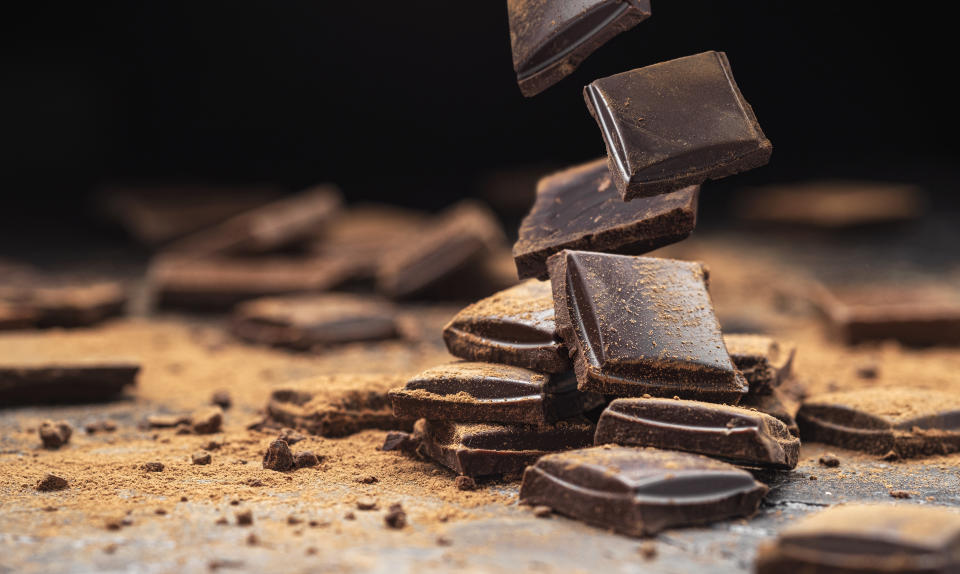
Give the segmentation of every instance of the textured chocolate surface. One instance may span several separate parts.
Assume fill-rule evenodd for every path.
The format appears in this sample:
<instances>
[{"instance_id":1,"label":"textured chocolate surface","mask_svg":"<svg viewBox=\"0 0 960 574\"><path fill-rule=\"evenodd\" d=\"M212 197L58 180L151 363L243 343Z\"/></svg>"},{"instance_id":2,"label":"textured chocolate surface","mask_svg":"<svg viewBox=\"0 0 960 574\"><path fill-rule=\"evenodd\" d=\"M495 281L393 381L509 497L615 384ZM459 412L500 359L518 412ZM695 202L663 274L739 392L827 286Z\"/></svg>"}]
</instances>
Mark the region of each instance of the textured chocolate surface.
<instances>
[{"instance_id":1,"label":"textured chocolate surface","mask_svg":"<svg viewBox=\"0 0 960 574\"><path fill-rule=\"evenodd\" d=\"M600 127L607 148L610 171L615 185L625 200L673 191L711 179L717 179L766 164L772 152L772 145L765 137L750 106L743 97L734 80L725 53L711 51L621 73L594 81L584 89L584 97L589 111Z\"/></svg>"},{"instance_id":2,"label":"textured chocolate surface","mask_svg":"<svg viewBox=\"0 0 960 574\"><path fill-rule=\"evenodd\" d=\"M508 0L507 5L514 67L522 94L529 97L541 92L570 74L583 60L613 37L633 27L651 15L650 0L570 0L559 2L544 0Z\"/></svg>"},{"instance_id":3,"label":"textured chocolate surface","mask_svg":"<svg viewBox=\"0 0 960 574\"><path fill-rule=\"evenodd\" d=\"M733 364L726 350L707 290L705 269L699 263L665 259L625 256L576 251L563 251L551 257L548 262L554 298L558 333L571 351L580 390L620 396L641 396L678 397L715 402L736 403L748 389L746 381Z\"/></svg>"},{"instance_id":4,"label":"textured chocolate surface","mask_svg":"<svg viewBox=\"0 0 960 574\"><path fill-rule=\"evenodd\" d=\"M119 397L125 386L135 384L140 367L138 361L113 359L74 361L20 362L10 357L0 360L0 405L103 401Z\"/></svg>"},{"instance_id":5,"label":"textured chocolate surface","mask_svg":"<svg viewBox=\"0 0 960 574\"><path fill-rule=\"evenodd\" d=\"M512 249L519 276L546 279L548 275L546 261L549 256L563 249L607 252L623 254L641 254L686 238L695 228L699 186L692 186L670 193L624 202L613 185L606 160L600 159L547 176L538 183L535 204L520 226L518 240Z\"/></svg>"},{"instance_id":6,"label":"textured chocolate surface","mask_svg":"<svg viewBox=\"0 0 960 574\"><path fill-rule=\"evenodd\" d=\"M698 453L742 465L791 469L797 465L800 442L781 421L769 415L743 408L697 401L651 398L623 398L612 401L599 419L595 439L597 445L612 443L627 446L645 446Z\"/></svg>"},{"instance_id":7,"label":"textured chocolate surface","mask_svg":"<svg viewBox=\"0 0 960 574\"><path fill-rule=\"evenodd\" d=\"M428 421L423 448L431 458L461 475L476 477L519 472L545 454L583 447L591 444L595 426L584 419L573 419L549 425L507 425L484 423L462 423L446 421Z\"/></svg>"},{"instance_id":8,"label":"textured chocolate surface","mask_svg":"<svg viewBox=\"0 0 960 574\"><path fill-rule=\"evenodd\" d=\"M699 455L648 448L603 446L546 456L525 471L520 492L520 502L536 505L545 505L560 513L603 528L634 536L652 535L666 528L706 523L755 513L768 488L754 479L751 474L728 464Z\"/></svg>"},{"instance_id":9,"label":"textured chocolate surface","mask_svg":"<svg viewBox=\"0 0 960 574\"><path fill-rule=\"evenodd\" d=\"M529 280L470 305L461 311L444 327L443 334L444 340L450 353L463 359L508 364L551 373L560 373L568 371L572 368L567 352L556 332L551 284L535 280Z\"/></svg>"},{"instance_id":10,"label":"textured chocolate surface","mask_svg":"<svg viewBox=\"0 0 960 574\"><path fill-rule=\"evenodd\" d=\"M777 387L792 376L794 357L796 353L795 346L782 343L766 335L748 334L731 334L723 336L725 345L735 366L742 372L749 385L751 394L766 393Z\"/></svg>"},{"instance_id":11,"label":"textured chocolate surface","mask_svg":"<svg viewBox=\"0 0 960 574\"><path fill-rule=\"evenodd\" d=\"M909 505L898 506L873 504L837 506L806 517L784 529L776 541L760 547L754 570L759 574L780 574L786 572L864 573L868 572L901 573L944 573L960 571L960 515L944 508Z\"/></svg>"}]
</instances>

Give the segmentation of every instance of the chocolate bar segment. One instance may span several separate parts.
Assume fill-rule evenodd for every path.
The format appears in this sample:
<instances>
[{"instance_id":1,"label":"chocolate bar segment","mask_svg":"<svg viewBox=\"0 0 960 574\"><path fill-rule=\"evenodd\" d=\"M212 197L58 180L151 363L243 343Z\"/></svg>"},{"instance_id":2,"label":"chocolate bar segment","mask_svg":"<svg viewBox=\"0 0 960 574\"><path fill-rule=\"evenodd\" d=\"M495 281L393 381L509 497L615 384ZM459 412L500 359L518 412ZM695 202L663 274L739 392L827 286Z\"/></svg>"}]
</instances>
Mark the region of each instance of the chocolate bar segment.
<instances>
[{"instance_id":1,"label":"chocolate bar segment","mask_svg":"<svg viewBox=\"0 0 960 574\"><path fill-rule=\"evenodd\" d=\"M784 424L772 416L738 407L693 401L653 398L622 398L612 401L600 417L595 437L595 445L611 443L627 446L645 446L703 454L741 465L787 469L793 469L798 463L800 441L792 435Z\"/></svg>"},{"instance_id":2,"label":"chocolate bar segment","mask_svg":"<svg viewBox=\"0 0 960 574\"><path fill-rule=\"evenodd\" d=\"M577 0L558 2L539 0L507 0L513 62L521 92L528 97L538 94L572 73L581 62L610 39L640 23L651 15L650 0Z\"/></svg>"},{"instance_id":3,"label":"chocolate bar segment","mask_svg":"<svg viewBox=\"0 0 960 574\"><path fill-rule=\"evenodd\" d=\"M10 405L101 401L117 399L122 393L125 386L134 384L141 365L137 361L122 359L92 359L81 361L54 360L43 362L22 362L7 358L0 361L0 405Z\"/></svg>"},{"instance_id":4,"label":"chocolate bar segment","mask_svg":"<svg viewBox=\"0 0 960 574\"><path fill-rule=\"evenodd\" d=\"M751 394L766 393L779 386L792 375L792 368L796 349L794 345L783 344L768 336L755 334L724 334L724 343L735 365L743 374L749 385Z\"/></svg>"},{"instance_id":5,"label":"chocolate bar segment","mask_svg":"<svg viewBox=\"0 0 960 574\"><path fill-rule=\"evenodd\" d=\"M546 261L549 256L564 249L606 252L638 255L678 241L690 235L696 225L697 205L699 186L692 186L670 193L624 203L613 184L605 159L600 159L553 174L542 179L538 184L535 204L520 226L519 239L512 249L519 276L546 279L548 275Z\"/></svg>"},{"instance_id":6,"label":"chocolate bar segment","mask_svg":"<svg viewBox=\"0 0 960 574\"><path fill-rule=\"evenodd\" d=\"M121 315L127 302L127 293L125 288L118 282L81 280L66 278L51 278L31 275L19 278L8 285L0 288L0 306L5 307L12 323L23 322L29 318L29 325L43 328L50 327L77 327L94 325L112 317Z\"/></svg>"},{"instance_id":7,"label":"chocolate bar segment","mask_svg":"<svg viewBox=\"0 0 960 574\"><path fill-rule=\"evenodd\" d=\"M548 260L555 305L557 329L571 353L580 389L609 395L674 397L734 404L748 391L747 382L733 364L725 347L707 290L705 269L700 263L665 259L626 256L576 251L562 251Z\"/></svg>"},{"instance_id":8,"label":"chocolate bar segment","mask_svg":"<svg viewBox=\"0 0 960 574\"><path fill-rule=\"evenodd\" d=\"M450 354L468 360L502 363L550 373L562 373L571 370L571 364L566 350L556 333L553 302L550 283L534 280L529 280L474 303L460 311L443 329L443 336Z\"/></svg>"},{"instance_id":9,"label":"chocolate bar segment","mask_svg":"<svg viewBox=\"0 0 960 574\"><path fill-rule=\"evenodd\" d=\"M755 410L773 417L782 422L793 436L800 437L799 428L794 416L799 405L789 398L779 389L772 389L768 392L762 393L748 393L741 401L739 405L744 408Z\"/></svg>"},{"instance_id":10,"label":"chocolate bar segment","mask_svg":"<svg viewBox=\"0 0 960 574\"><path fill-rule=\"evenodd\" d=\"M594 81L584 88L584 97L589 111L600 127L608 152L609 167L614 183L625 201L670 192L711 179L717 179L767 164L773 148L763 133L751 107L743 97L734 80L725 53L711 51L625 72Z\"/></svg>"},{"instance_id":11,"label":"chocolate bar segment","mask_svg":"<svg viewBox=\"0 0 960 574\"><path fill-rule=\"evenodd\" d=\"M611 529L630 536L646 536L655 534L667 528L708 523L753 514L768 491L767 487L754 479L750 473L723 462L695 454L649 448L603 446L544 456L525 471L520 492L520 503L548 506L557 512L602 528Z\"/></svg>"}]
</instances>

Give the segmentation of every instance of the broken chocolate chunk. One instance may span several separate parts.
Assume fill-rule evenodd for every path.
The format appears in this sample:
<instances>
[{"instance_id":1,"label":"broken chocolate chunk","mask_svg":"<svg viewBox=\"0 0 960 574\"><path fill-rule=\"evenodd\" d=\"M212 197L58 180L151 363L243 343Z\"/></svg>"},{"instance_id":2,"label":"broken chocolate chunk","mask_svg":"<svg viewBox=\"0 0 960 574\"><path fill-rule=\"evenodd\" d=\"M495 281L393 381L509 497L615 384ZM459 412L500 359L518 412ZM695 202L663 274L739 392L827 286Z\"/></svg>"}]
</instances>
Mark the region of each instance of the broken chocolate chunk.
<instances>
[{"instance_id":1,"label":"broken chocolate chunk","mask_svg":"<svg viewBox=\"0 0 960 574\"><path fill-rule=\"evenodd\" d=\"M297 468L313 467L318 465L320 461L317 455L310 451L304 451L296 454L294 458L294 466Z\"/></svg>"},{"instance_id":2,"label":"broken chocolate chunk","mask_svg":"<svg viewBox=\"0 0 960 574\"><path fill-rule=\"evenodd\" d=\"M36 484L35 489L38 491L45 492L63 490L69 487L69 484L67 480L54 474L48 474Z\"/></svg>"},{"instance_id":3,"label":"broken chocolate chunk","mask_svg":"<svg viewBox=\"0 0 960 574\"><path fill-rule=\"evenodd\" d=\"M744 408L753 409L771 416L781 421L793 436L800 436L798 427L795 418L795 414L799 405L788 397L778 389L773 389L768 392L757 394L752 393L745 396L738 405Z\"/></svg>"},{"instance_id":4,"label":"broken chocolate chunk","mask_svg":"<svg viewBox=\"0 0 960 574\"><path fill-rule=\"evenodd\" d=\"M74 361L60 360L21 362L11 357L0 360L0 405L72 402L86 402L116 399L126 385L134 384L140 368L139 362L113 359Z\"/></svg>"},{"instance_id":5,"label":"broken chocolate chunk","mask_svg":"<svg viewBox=\"0 0 960 574\"><path fill-rule=\"evenodd\" d=\"M200 410L191 416L192 426L193 433L201 434L211 434L220 432L223 421L223 411L218 407L214 406Z\"/></svg>"},{"instance_id":6,"label":"broken chocolate chunk","mask_svg":"<svg viewBox=\"0 0 960 574\"><path fill-rule=\"evenodd\" d=\"M47 420L42 422L38 430L39 435L44 447L48 449L57 449L68 443L72 434L72 428L67 422L62 420L57 422Z\"/></svg>"},{"instance_id":7,"label":"broken chocolate chunk","mask_svg":"<svg viewBox=\"0 0 960 574\"><path fill-rule=\"evenodd\" d=\"M263 469L265 469L283 472L294 468L295 464L295 459L286 441L279 439L272 441L265 452L262 462Z\"/></svg>"},{"instance_id":8,"label":"broken chocolate chunk","mask_svg":"<svg viewBox=\"0 0 960 574\"><path fill-rule=\"evenodd\" d=\"M212 460L212 455L208 452L196 452L191 457L192 464L197 465L207 465L211 464Z\"/></svg>"},{"instance_id":9,"label":"broken chocolate chunk","mask_svg":"<svg viewBox=\"0 0 960 574\"><path fill-rule=\"evenodd\" d=\"M792 376L792 367L796 349L793 345L782 344L768 336L756 334L724 334L724 342L734 364L743 374L749 385L749 394L759 394L768 392Z\"/></svg>"}]
</instances>

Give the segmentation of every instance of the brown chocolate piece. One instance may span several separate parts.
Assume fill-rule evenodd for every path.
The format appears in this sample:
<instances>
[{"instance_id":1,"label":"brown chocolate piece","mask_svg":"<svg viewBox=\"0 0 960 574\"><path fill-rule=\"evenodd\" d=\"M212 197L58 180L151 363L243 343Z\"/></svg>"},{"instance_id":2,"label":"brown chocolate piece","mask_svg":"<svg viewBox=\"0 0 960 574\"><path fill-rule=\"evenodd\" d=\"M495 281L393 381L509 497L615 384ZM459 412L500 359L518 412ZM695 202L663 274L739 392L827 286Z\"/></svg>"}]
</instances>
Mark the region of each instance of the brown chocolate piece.
<instances>
[{"instance_id":1,"label":"brown chocolate piece","mask_svg":"<svg viewBox=\"0 0 960 574\"><path fill-rule=\"evenodd\" d=\"M45 492L64 490L70 486L67 480L59 476L47 473L44 478L39 481L35 487L36 491Z\"/></svg>"},{"instance_id":2,"label":"brown chocolate piece","mask_svg":"<svg viewBox=\"0 0 960 574\"><path fill-rule=\"evenodd\" d=\"M56 422L48 420L41 423L38 429L38 433L44 447L48 449L57 449L68 443L72 435L72 427L65 421L60 421Z\"/></svg>"},{"instance_id":3,"label":"brown chocolate piece","mask_svg":"<svg viewBox=\"0 0 960 574\"><path fill-rule=\"evenodd\" d=\"M30 328L36 325L36 313L32 308L19 304L0 300L0 331L7 330L13 330Z\"/></svg>"},{"instance_id":4,"label":"brown chocolate piece","mask_svg":"<svg viewBox=\"0 0 960 574\"><path fill-rule=\"evenodd\" d=\"M525 471L520 492L520 502L532 505L547 505L555 511L597 526L633 536L652 535L667 528L708 523L753 514L768 491L767 487L754 479L750 473L725 463L700 455L649 448L603 446L545 456Z\"/></svg>"},{"instance_id":5,"label":"brown chocolate piece","mask_svg":"<svg viewBox=\"0 0 960 574\"><path fill-rule=\"evenodd\" d=\"M954 393L908 388L871 388L854 391L828 393L811 397L804 401L796 416L803 441L821 442L875 454L885 454L892 451L902 458L951 453L960 451L960 399Z\"/></svg>"},{"instance_id":6,"label":"brown chocolate piece","mask_svg":"<svg viewBox=\"0 0 960 574\"><path fill-rule=\"evenodd\" d=\"M623 398L612 401L599 419L595 439L595 445L611 443L627 446L645 446L698 453L741 465L790 469L797 465L800 443L782 422L771 416L744 408L694 401L654 398Z\"/></svg>"},{"instance_id":7,"label":"brown chocolate piece","mask_svg":"<svg viewBox=\"0 0 960 574\"><path fill-rule=\"evenodd\" d=\"M296 295L283 297L259 299L241 304L235 309L232 325L232 332L241 339L256 343L302 350L344 343L388 339L398 336L395 308L388 303L375 298L343 294L321 294L317 295Z\"/></svg>"},{"instance_id":8,"label":"brown chocolate piece","mask_svg":"<svg viewBox=\"0 0 960 574\"><path fill-rule=\"evenodd\" d=\"M725 53L711 51L637 69L596 80L584 88L584 97L589 111L600 127L607 148L610 172L616 186L624 200L670 192L711 179L717 179L767 164L772 152L772 145L764 135L751 107L743 97L733 78Z\"/></svg>"},{"instance_id":9,"label":"brown chocolate piece","mask_svg":"<svg viewBox=\"0 0 960 574\"><path fill-rule=\"evenodd\" d=\"M533 280L529 280L479 301L463 309L444 327L443 336L449 351L455 356L468 360L503 363L550 373L561 373L570 370L571 364L566 350L556 333L554 318L553 300L549 283Z\"/></svg>"},{"instance_id":10,"label":"brown chocolate piece","mask_svg":"<svg viewBox=\"0 0 960 574\"><path fill-rule=\"evenodd\" d=\"M191 415L192 429L195 434L213 434L221 431L223 420L223 412L217 405L199 410Z\"/></svg>"},{"instance_id":11,"label":"brown chocolate piece","mask_svg":"<svg viewBox=\"0 0 960 574\"><path fill-rule=\"evenodd\" d=\"M110 317L121 315L127 300L126 290L119 283L104 281L92 282L34 276L20 280L0 289L0 325L3 321L4 307L11 316L11 321L37 327L74 327L94 325Z\"/></svg>"},{"instance_id":12,"label":"brown chocolate piece","mask_svg":"<svg viewBox=\"0 0 960 574\"><path fill-rule=\"evenodd\" d=\"M603 398L593 394L578 392L576 380L572 374L554 375L539 373L523 368L492 363L458 362L429 369L412 378L403 388L391 390L389 394L396 417L407 419L425 418L469 422L483 422L541 424L575 416L601 403Z\"/></svg>"},{"instance_id":13,"label":"brown chocolate piece","mask_svg":"<svg viewBox=\"0 0 960 574\"><path fill-rule=\"evenodd\" d=\"M265 452L262 462L262 468L282 472L290 470L294 468L295 462L294 457L286 441L279 439L272 441Z\"/></svg>"},{"instance_id":14,"label":"brown chocolate piece","mask_svg":"<svg viewBox=\"0 0 960 574\"><path fill-rule=\"evenodd\" d=\"M792 376L792 369L796 348L792 345L783 344L766 335L750 334L724 334L724 343L735 366L742 372L750 387L749 394L758 394L767 393L781 384Z\"/></svg>"},{"instance_id":15,"label":"brown chocolate piece","mask_svg":"<svg viewBox=\"0 0 960 574\"><path fill-rule=\"evenodd\" d=\"M0 405L99 401L115 399L121 394L123 387L134 383L141 366L137 362L121 360L91 360L81 361L19 362L11 358L0 361Z\"/></svg>"},{"instance_id":16,"label":"brown chocolate piece","mask_svg":"<svg viewBox=\"0 0 960 574\"><path fill-rule=\"evenodd\" d=\"M768 392L756 394L750 393L743 398L739 405L744 408L753 409L771 416L782 422L793 436L800 437L799 428L795 419L795 415L798 405L777 389L773 389Z\"/></svg>"},{"instance_id":17,"label":"brown chocolate piece","mask_svg":"<svg viewBox=\"0 0 960 574\"><path fill-rule=\"evenodd\" d=\"M733 364L726 350L707 290L705 269L699 263L665 259L616 255L577 251L562 251L548 260L554 299L558 332L570 350L580 389L609 395L678 397L713 402L736 403L748 389L747 382Z\"/></svg>"},{"instance_id":18,"label":"brown chocolate piece","mask_svg":"<svg viewBox=\"0 0 960 574\"><path fill-rule=\"evenodd\" d=\"M545 2L541 0L508 0L507 5L514 67L520 89L524 96L531 97L545 90L570 74L590 55L612 38L651 17L650 0L577 0L558 2Z\"/></svg>"},{"instance_id":19,"label":"brown chocolate piece","mask_svg":"<svg viewBox=\"0 0 960 574\"><path fill-rule=\"evenodd\" d=\"M394 418L387 391L401 385L406 381L399 376L378 374L333 374L281 385L274 389L267 407L268 416L275 421L286 426L304 429L314 434L327 437L345 436L367 429L410 429L412 421Z\"/></svg>"},{"instance_id":20,"label":"brown chocolate piece","mask_svg":"<svg viewBox=\"0 0 960 574\"><path fill-rule=\"evenodd\" d=\"M892 574L944 573L960 571L960 515L947 509L912 505L871 505L849 504L833 507L805 517L786 527L775 541L761 546L755 564L756 574L781 574L787 572L826 572L839 574L877 572Z\"/></svg>"},{"instance_id":21,"label":"brown chocolate piece","mask_svg":"<svg viewBox=\"0 0 960 574\"><path fill-rule=\"evenodd\" d=\"M428 421L425 440L422 448L428 456L459 474L472 477L505 474L519 472L545 454L586 446L592 442L594 426L584 419L575 419L548 425L537 426L525 425L504 425L485 423L462 423L447 421Z\"/></svg>"},{"instance_id":22,"label":"brown chocolate piece","mask_svg":"<svg viewBox=\"0 0 960 574\"><path fill-rule=\"evenodd\" d=\"M540 180L534 205L520 226L518 240L512 249L519 276L546 279L548 275L546 261L549 256L564 249L605 252L638 255L681 240L690 235L696 225L697 205L699 186L692 186L670 193L624 202L611 182L610 172L603 158L553 174Z\"/></svg>"}]
</instances>

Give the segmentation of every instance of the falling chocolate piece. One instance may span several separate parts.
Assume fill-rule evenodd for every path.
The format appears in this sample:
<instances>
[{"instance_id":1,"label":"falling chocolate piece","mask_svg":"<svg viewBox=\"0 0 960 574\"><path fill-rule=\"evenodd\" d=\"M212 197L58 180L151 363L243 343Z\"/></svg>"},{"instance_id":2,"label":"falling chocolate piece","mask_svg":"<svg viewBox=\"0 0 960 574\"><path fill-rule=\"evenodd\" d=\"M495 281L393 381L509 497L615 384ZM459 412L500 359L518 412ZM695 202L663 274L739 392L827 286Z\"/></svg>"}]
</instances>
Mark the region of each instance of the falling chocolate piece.
<instances>
[{"instance_id":1,"label":"falling chocolate piece","mask_svg":"<svg viewBox=\"0 0 960 574\"><path fill-rule=\"evenodd\" d=\"M728 464L701 455L647 448L603 446L544 456L525 471L520 492L520 502L532 505L545 505L560 513L596 526L633 536L653 535L667 528L708 523L753 514L769 489L748 472Z\"/></svg>"},{"instance_id":2,"label":"falling chocolate piece","mask_svg":"<svg viewBox=\"0 0 960 574\"><path fill-rule=\"evenodd\" d=\"M428 418L464 422L483 422L541 424L575 416L600 404L603 397L590 393L581 393L572 374L554 375L539 373L523 368L492 363L458 362L429 369L414 377L402 388L391 390L390 396L395 416L405 419Z\"/></svg>"},{"instance_id":3,"label":"falling chocolate piece","mask_svg":"<svg viewBox=\"0 0 960 574\"><path fill-rule=\"evenodd\" d=\"M733 364L726 350L707 290L705 269L699 263L665 259L604 254L578 251L562 251L548 260L555 305L557 330L571 352L580 390L620 396L641 396L646 394L735 404L748 389L747 382Z\"/></svg>"},{"instance_id":4,"label":"falling chocolate piece","mask_svg":"<svg viewBox=\"0 0 960 574\"><path fill-rule=\"evenodd\" d=\"M725 53L711 51L637 69L596 80L584 88L584 97L589 111L599 125L607 148L610 173L616 186L624 200L670 192L711 179L717 179L767 164L773 148L763 133L751 107L742 96L734 80Z\"/></svg>"},{"instance_id":5,"label":"falling chocolate piece","mask_svg":"<svg viewBox=\"0 0 960 574\"><path fill-rule=\"evenodd\" d=\"M782 530L776 540L763 545L759 548L754 571L758 574L780 574L788 572L860 573L879 572L890 574L947 573L960 571L960 515L947 509L914 505L879 505L847 504L833 507L802 518Z\"/></svg>"},{"instance_id":6,"label":"falling chocolate piece","mask_svg":"<svg viewBox=\"0 0 960 574\"><path fill-rule=\"evenodd\" d=\"M101 360L33 362L19 362L14 359L7 358L0 361L0 405L103 401L117 398L125 386L134 384L140 368L139 362L109 359Z\"/></svg>"},{"instance_id":7,"label":"falling chocolate piece","mask_svg":"<svg viewBox=\"0 0 960 574\"><path fill-rule=\"evenodd\" d=\"M461 475L475 477L519 472L545 454L587 446L593 442L594 425L583 419L574 419L549 425L504 425L485 423L463 423L447 421L428 421L426 435L422 447L428 456Z\"/></svg>"},{"instance_id":8,"label":"falling chocolate piece","mask_svg":"<svg viewBox=\"0 0 960 574\"><path fill-rule=\"evenodd\" d=\"M531 97L545 90L570 74L591 54L615 36L630 29L651 16L650 0L582 0L555 2L539 0L507 0L513 63L520 89L524 96Z\"/></svg>"},{"instance_id":9,"label":"falling chocolate piece","mask_svg":"<svg viewBox=\"0 0 960 574\"><path fill-rule=\"evenodd\" d=\"M450 354L465 359L479 361L503 363L551 373L561 373L570 370L571 364L566 350L556 333L554 318L553 300L549 283L533 280L529 280L474 303L461 311L443 328L443 336Z\"/></svg>"},{"instance_id":10,"label":"falling chocolate piece","mask_svg":"<svg viewBox=\"0 0 960 574\"><path fill-rule=\"evenodd\" d=\"M250 342L302 350L344 343L389 339L397 336L396 312L392 305L374 298L343 294L319 294L259 299L241 304L235 311L232 324L233 333L240 338Z\"/></svg>"},{"instance_id":11,"label":"falling chocolate piece","mask_svg":"<svg viewBox=\"0 0 960 574\"><path fill-rule=\"evenodd\" d=\"M778 389L772 389L768 392L756 394L751 392L743 398L739 404L742 408L753 409L771 416L782 422L787 428L791 435L799 437L799 428L794 417L798 405L789 399Z\"/></svg>"},{"instance_id":12,"label":"falling chocolate piece","mask_svg":"<svg viewBox=\"0 0 960 574\"><path fill-rule=\"evenodd\" d=\"M790 469L797 465L800 443L782 422L771 416L744 408L693 401L653 398L623 398L612 401L600 417L595 437L595 445L611 443L627 446L645 446L703 454L741 465Z\"/></svg>"},{"instance_id":13,"label":"falling chocolate piece","mask_svg":"<svg viewBox=\"0 0 960 574\"><path fill-rule=\"evenodd\" d=\"M394 418L387 391L401 385L406 381L400 376L377 374L333 374L278 386L273 390L267 408L267 415L274 421L282 425L306 430L314 434L327 437L337 437L349 435L366 429L411 429L412 421Z\"/></svg>"},{"instance_id":14,"label":"falling chocolate piece","mask_svg":"<svg viewBox=\"0 0 960 574\"><path fill-rule=\"evenodd\" d=\"M546 279L548 275L546 261L549 256L564 249L631 254L642 254L688 237L695 227L699 186L691 186L674 192L628 202L623 202L611 181L610 173L605 160L601 159L553 174L540 180L534 205L520 226L518 240L512 249L519 276Z\"/></svg>"},{"instance_id":15,"label":"falling chocolate piece","mask_svg":"<svg viewBox=\"0 0 960 574\"><path fill-rule=\"evenodd\" d=\"M730 334L723 337L725 345L736 368L742 372L749 385L751 394L766 393L779 386L792 375L792 367L796 349L793 345L783 345L769 336L754 334Z\"/></svg>"},{"instance_id":16,"label":"falling chocolate piece","mask_svg":"<svg viewBox=\"0 0 960 574\"><path fill-rule=\"evenodd\" d=\"M960 452L960 399L954 393L908 388L869 388L860 390L825 394L810 397L804 401L796 416L803 440L825 443L875 454L885 454L892 451L903 458Z\"/></svg>"}]
</instances>

